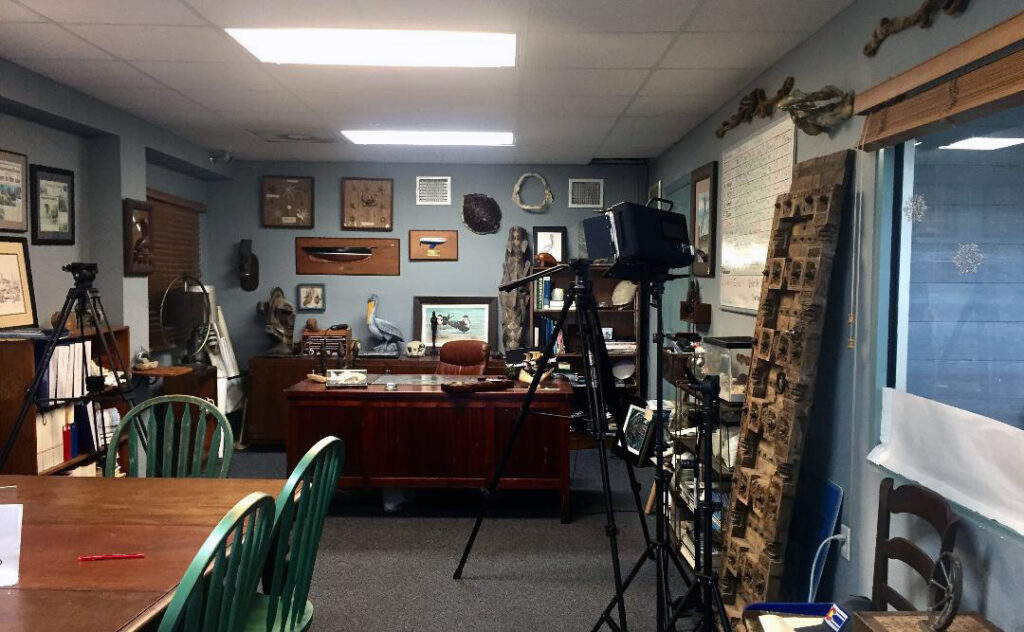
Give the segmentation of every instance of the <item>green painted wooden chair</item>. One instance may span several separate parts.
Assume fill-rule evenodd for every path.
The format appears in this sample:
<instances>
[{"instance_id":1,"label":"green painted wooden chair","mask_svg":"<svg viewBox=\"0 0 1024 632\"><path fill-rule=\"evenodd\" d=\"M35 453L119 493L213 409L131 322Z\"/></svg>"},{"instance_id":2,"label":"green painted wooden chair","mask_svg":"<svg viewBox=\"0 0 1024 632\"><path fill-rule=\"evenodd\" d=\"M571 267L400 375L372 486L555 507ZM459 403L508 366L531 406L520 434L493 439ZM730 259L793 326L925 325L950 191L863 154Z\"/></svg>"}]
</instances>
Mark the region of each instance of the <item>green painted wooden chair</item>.
<instances>
[{"instance_id":1,"label":"green painted wooden chair","mask_svg":"<svg viewBox=\"0 0 1024 632\"><path fill-rule=\"evenodd\" d=\"M234 448L234 439L231 427L225 416L209 401L186 395L167 395L146 400L129 411L121 421L112 438L106 461L105 476L113 477L116 469L118 450L113 447L119 445L123 438L127 437L128 464L127 473L128 477L195 477L222 478L227 476ZM207 433L211 434L208 450L206 444Z\"/></svg>"},{"instance_id":2,"label":"green painted wooden chair","mask_svg":"<svg viewBox=\"0 0 1024 632\"><path fill-rule=\"evenodd\" d=\"M293 471L277 500L273 542L263 577L264 594L257 594L246 625L246 631L271 631L290 632L308 629L312 621L313 607L308 597L317 552L327 510L337 484L345 454L344 443L336 437L328 437L321 440L307 452Z\"/></svg>"},{"instance_id":3,"label":"green painted wooden chair","mask_svg":"<svg viewBox=\"0 0 1024 632\"><path fill-rule=\"evenodd\" d=\"M256 492L244 497L224 516L204 543L188 567L161 621L158 632L170 632L203 630L209 632L236 632L242 630L249 612L272 538L275 508L273 498L266 493Z\"/></svg>"}]
</instances>

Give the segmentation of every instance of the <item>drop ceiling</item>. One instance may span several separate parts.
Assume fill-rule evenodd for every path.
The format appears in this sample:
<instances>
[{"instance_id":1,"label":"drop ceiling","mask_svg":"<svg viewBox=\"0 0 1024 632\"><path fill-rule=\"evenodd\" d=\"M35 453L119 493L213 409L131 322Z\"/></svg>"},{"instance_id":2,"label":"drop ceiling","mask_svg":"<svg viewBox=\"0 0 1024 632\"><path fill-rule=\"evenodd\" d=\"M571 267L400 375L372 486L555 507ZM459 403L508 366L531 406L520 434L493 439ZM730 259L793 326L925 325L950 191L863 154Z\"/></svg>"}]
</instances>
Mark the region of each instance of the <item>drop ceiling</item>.
<instances>
[{"instance_id":1,"label":"drop ceiling","mask_svg":"<svg viewBox=\"0 0 1024 632\"><path fill-rule=\"evenodd\" d=\"M325 0L0 0L0 56L152 122L204 147L229 150L242 159L586 164L595 158L654 158L735 94L741 88L849 4L848 0ZM519 34L517 67L492 69L429 69L284 66L262 64L222 31L226 27L323 27L435 29L513 32ZM516 147L466 148L382 147L354 146L339 137L342 128L513 130ZM337 143L267 143L264 136L288 133L338 138Z\"/></svg>"}]
</instances>

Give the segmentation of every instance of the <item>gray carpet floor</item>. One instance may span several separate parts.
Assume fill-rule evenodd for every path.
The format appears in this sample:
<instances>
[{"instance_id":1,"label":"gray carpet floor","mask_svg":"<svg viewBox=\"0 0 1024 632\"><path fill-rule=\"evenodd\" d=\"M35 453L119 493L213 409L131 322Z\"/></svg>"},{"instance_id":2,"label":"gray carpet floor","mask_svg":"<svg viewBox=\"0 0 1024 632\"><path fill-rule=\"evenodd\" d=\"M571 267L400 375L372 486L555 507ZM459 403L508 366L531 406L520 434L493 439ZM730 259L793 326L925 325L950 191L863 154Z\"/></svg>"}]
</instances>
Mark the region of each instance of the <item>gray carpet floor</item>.
<instances>
[{"instance_id":1,"label":"gray carpet floor","mask_svg":"<svg viewBox=\"0 0 1024 632\"><path fill-rule=\"evenodd\" d=\"M321 542L310 595L315 607L314 630L376 632L546 631L589 630L614 592L596 450L573 452L573 523L560 524L557 494L546 492L505 492L499 496L497 508L484 524L461 581L453 581L452 575L476 514L480 492L469 490L419 490L413 502L397 513L384 513L379 490L339 493L332 504ZM643 551L643 540L622 461L613 457L611 465L623 574ZM639 631L654 629L654 566L648 562L626 598L630 630ZM285 477L285 455L276 452L236 451L231 477ZM644 500L649 490L651 469L641 471Z\"/></svg>"}]
</instances>

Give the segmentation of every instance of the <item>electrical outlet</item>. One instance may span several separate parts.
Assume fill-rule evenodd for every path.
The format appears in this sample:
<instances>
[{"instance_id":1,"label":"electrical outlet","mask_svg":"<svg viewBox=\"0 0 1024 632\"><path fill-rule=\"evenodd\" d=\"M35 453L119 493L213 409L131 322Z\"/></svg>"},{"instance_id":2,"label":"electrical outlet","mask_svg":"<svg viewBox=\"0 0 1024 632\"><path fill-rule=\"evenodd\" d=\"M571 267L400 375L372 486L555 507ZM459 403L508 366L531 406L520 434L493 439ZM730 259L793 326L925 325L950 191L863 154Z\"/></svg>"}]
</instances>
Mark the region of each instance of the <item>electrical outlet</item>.
<instances>
[{"instance_id":1,"label":"electrical outlet","mask_svg":"<svg viewBox=\"0 0 1024 632\"><path fill-rule=\"evenodd\" d=\"M846 537L842 544L840 552L842 558L848 561L851 559L851 533L849 525L842 524L840 534Z\"/></svg>"}]
</instances>

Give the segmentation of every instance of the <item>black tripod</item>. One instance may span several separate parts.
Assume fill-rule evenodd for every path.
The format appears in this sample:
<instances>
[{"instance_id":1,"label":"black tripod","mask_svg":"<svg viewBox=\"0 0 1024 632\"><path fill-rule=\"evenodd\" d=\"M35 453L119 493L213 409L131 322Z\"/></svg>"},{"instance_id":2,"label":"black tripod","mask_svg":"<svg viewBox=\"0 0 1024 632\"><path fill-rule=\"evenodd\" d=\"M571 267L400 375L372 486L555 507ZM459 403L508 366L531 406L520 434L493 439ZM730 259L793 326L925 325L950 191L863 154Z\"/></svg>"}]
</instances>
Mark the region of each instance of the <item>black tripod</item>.
<instances>
[{"instance_id":1,"label":"black tripod","mask_svg":"<svg viewBox=\"0 0 1024 632\"><path fill-rule=\"evenodd\" d=\"M623 588L612 494L610 483L607 448L605 444L609 418L615 419L616 408L607 395L614 392L614 382L598 317L597 306L589 276L590 261L577 260L569 265L560 265L499 287L500 291L513 291L543 277L571 268L574 273L574 281L567 291L565 301L557 320L555 332L548 341L492 479L483 493L482 502L473 528L453 577L460 579L485 515L495 495L518 435L528 416L531 404L552 355L558 334L563 332L568 316L574 304L580 333L590 428L597 444L605 505L606 526L605 531L609 539L616 595L622 595ZM639 493L641 488L631 463L626 459L628 475L645 541L651 543ZM624 598L609 606L605 617L616 630L628 631ZM620 445L624 445L621 425L615 430ZM611 618L610 612L617 604L618 624Z\"/></svg>"},{"instance_id":2,"label":"black tripod","mask_svg":"<svg viewBox=\"0 0 1024 632\"><path fill-rule=\"evenodd\" d=\"M104 389L104 376L89 376L87 359L83 353L81 369L85 388L83 394L70 397L35 399L54 352L66 330L68 320L73 312L76 316L79 328L84 332L86 314L91 318L99 345L99 364L112 370L118 388L110 395L118 394L128 403L133 403L130 397L125 397L131 390L125 379L127 375L126 366L117 346L98 291L92 286L99 269L95 263L72 263L61 268L73 275L74 285L68 292L54 328L48 337L42 356L37 362L34 376L24 395L21 407L12 430L0 452L0 470L2 470L18 438L31 406L35 403L48 406L93 401ZM94 444L98 453L102 453L106 447L101 448L100 443L103 428L98 431L93 416L92 423Z\"/></svg>"}]
</instances>

